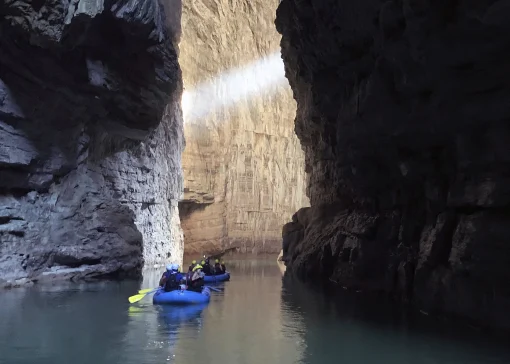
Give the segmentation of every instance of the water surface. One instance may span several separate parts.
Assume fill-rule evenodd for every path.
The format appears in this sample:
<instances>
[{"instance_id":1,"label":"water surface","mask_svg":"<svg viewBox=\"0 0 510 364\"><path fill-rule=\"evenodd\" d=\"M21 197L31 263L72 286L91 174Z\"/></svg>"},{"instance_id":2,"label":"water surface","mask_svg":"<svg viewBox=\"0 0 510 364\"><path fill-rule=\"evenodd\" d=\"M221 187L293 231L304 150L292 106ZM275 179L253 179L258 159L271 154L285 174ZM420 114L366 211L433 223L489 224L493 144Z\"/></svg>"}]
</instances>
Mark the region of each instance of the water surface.
<instances>
[{"instance_id":1,"label":"water surface","mask_svg":"<svg viewBox=\"0 0 510 364\"><path fill-rule=\"evenodd\" d=\"M245 364L296 363L310 364L335 363L359 364L364 363L403 363L431 364L510 363L510 352L507 341L469 328L441 322L425 316L414 319L402 315L400 309L350 294L329 298L291 279L282 280L281 270L272 259L245 259L226 261L233 277L230 282L216 286L220 292L214 292L210 305L179 308L152 306L150 295L138 304L129 305L126 298L138 289L154 286L161 273L154 271L146 274L142 285L132 282L112 282L35 287L1 292L0 319L0 363L75 364L135 364L172 363Z\"/></svg>"}]
</instances>

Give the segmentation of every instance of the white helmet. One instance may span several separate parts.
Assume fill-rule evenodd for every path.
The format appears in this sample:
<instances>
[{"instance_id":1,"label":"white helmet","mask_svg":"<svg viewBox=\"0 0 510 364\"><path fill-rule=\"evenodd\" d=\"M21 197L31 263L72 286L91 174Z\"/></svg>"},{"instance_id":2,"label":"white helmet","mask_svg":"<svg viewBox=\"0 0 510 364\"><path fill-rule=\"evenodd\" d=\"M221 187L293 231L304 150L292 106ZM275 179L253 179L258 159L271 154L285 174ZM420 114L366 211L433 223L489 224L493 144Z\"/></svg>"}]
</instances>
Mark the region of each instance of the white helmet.
<instances>
[{"instance_id":1,"label":"white helmet","mask_svg":"<svg viewBox=\"0 0 510 364\"><path fill-rule=\"evenodd\" d=\"M168 264L167 266L166 264L166 269L167 271L171 271L173 267L173 264Z\"/></svg>"},{"instance_id":2,"label":"white helmet","mask_svg":"<svg viewBox=\"0 0 510 364\"><path fill-rule=\"evenodd\" d=\"M171 266L171 270L174 271L178 271L179 265L177 264L172 264Z\"/></svg>"}]
</instances>

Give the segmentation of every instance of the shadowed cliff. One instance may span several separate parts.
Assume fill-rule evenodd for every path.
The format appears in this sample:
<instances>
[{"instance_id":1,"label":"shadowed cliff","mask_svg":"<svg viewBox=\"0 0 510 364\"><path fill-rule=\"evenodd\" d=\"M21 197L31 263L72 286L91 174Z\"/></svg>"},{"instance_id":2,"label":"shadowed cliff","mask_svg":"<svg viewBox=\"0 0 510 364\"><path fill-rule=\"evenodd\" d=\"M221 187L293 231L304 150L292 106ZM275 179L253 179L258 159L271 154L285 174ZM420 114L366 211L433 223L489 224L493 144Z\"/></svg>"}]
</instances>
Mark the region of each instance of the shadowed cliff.
<instances>
[{"instance_id":1,"label":"shadowed cliff","mask_svg":"<svg viewBox=\"0 0 510 364\"><path fill-rule=\"evenodd\" d=\"M445 312L471 319L483 324L510 327L510 244L509 172L510 162L510 117L509 26L510 6L508 1L396 1L283 0L278 9L276 25L283 38L281 43L286 73L297 101L296 132L305 150L306 170L311 175L308 187L312 208L299 211L283 230L284 258L290 270L305 278L331 280L349 288L382 291L431 311Z\"/></svg>"}]
</instances>

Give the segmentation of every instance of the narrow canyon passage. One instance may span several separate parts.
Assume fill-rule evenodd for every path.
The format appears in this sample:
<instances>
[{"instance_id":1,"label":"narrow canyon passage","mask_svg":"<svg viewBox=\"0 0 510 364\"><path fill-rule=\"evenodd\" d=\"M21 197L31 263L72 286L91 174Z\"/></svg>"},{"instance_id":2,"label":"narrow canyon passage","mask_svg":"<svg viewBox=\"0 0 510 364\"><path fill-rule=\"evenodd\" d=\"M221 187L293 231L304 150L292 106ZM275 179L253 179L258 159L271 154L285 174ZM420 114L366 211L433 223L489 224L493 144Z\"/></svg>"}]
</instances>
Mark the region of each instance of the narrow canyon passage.
<instances>
[{"instance_id":1,"label":"narrow canyon passage","mask_svg":"<svg viewBox=\"0 0 510 364\"><path fill-rule=\"evenodd\" d=\"M273 24L278 0L262 1L193 0L183 2L182 27L179 61L182 69L184 86L183 102L184 132L187 144L183 154L184 198L180 203L180 214L184 237L184 249L186 253L206 253L236 247L238 251L252 253L278 253L281 248L281 228L299 208L309 205L305 192L304 155L294 130L296 104L284 73L279 44L281 38Z\"/></svg>"},{"instance_id":2,"label":"narrow canyon passage","mask_svg":"<svg viewBox=\"0 0 510 364\"><path fill-rule=\"evenodd\" d=\"M509 364L508 331L510 327L510 172L510 0L0 0L0 364L64 364L259 363L309 364L340 363ZM191 259L230 249L225 266L189 265Z\"/></svg>"}]
</instances>

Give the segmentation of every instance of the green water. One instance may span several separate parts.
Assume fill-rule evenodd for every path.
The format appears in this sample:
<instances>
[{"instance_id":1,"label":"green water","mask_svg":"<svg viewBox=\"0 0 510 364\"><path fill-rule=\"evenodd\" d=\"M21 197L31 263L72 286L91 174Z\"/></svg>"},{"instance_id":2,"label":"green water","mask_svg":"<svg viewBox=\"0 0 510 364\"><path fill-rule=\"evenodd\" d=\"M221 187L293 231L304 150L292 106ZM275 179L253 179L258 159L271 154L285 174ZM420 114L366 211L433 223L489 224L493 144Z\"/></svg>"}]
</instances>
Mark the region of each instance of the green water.
<instances>
[{"instance_id":1,"label":"green water","mask_svg":"<svg viewBox=\"0 0 510 364\"><path fill-rule=\"evenodd\" d=\"M505 339L496 338L464 326L455 326L423 316L411 319L402 315L400 309L354 295L341 294L333 298L317 295L302 284L286 279L282 281L281 273L273 258L266 260L259 259L230 261L228 267L232 274L232 281L218 287L222 292L214 292L210 304L205 307L174 308L153 306L149 296L139 304L129 305L126 298L142 286L134 282L116 282L48 287L44 286L0 292L0 363L17 364L31 363L44 364L101 364L206 363L210 364L333 363L359 364L364 363L452 363L510 363L510 350ZM142 288L154 286L159 277L159 272L149 272L145 276Z\"/></svg>"}]
</instances>

